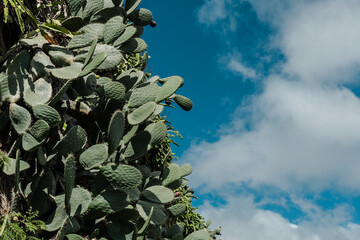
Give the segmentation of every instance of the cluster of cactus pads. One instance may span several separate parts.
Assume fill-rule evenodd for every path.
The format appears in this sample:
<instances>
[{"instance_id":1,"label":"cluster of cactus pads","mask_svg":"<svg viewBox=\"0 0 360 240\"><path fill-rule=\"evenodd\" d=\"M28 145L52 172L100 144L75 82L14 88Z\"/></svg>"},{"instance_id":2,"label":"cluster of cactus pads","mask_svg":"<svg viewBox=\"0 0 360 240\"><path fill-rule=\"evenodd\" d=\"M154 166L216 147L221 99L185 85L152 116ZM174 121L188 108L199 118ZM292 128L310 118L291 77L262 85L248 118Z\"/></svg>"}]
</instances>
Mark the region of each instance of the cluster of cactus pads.
<instances>
[{"instance_id":1,"label":"cluster of cactus pads","mask_svg":"<svg viewBox=\"0 0 360 240\"><path fill-rule=\"evenodd\" d=\"M162 168L153 168L147 155L168 137L168 128L161 116L164 106L163 102L170 99L186 111L192 109L192 102L187 98L175 93L183 84L183 78L176 76L161 78L156 76L151 78L145 73L148 56L146 52L147 44L140 38L145 26L152 22L152 13L146 9L138 8L141 0L67 0L69 16L61 24L75 35L70 39L64 37L66 44L58 45L49 43L41 34L21 40L0 59L0 141L4 164L0 176L14 186L10 198L12 211L25 211L30 208L39 212L39 218L46 222L46 226L33 235L39 238L76 240L81 239L124 240L135 239L212 240L218 232L205 229L196 231L186 236L183 232L184 224L173 220L186 213L186 206L178 202L174 191L183 185L183 178L192 172L191 166L187 164L180 166L164 159ZM139 67L118 72L118 66L123 64L125 57L137 53L141 61ZM172 158L170 153L164 158Z\"/></svg>"}]
</instances>

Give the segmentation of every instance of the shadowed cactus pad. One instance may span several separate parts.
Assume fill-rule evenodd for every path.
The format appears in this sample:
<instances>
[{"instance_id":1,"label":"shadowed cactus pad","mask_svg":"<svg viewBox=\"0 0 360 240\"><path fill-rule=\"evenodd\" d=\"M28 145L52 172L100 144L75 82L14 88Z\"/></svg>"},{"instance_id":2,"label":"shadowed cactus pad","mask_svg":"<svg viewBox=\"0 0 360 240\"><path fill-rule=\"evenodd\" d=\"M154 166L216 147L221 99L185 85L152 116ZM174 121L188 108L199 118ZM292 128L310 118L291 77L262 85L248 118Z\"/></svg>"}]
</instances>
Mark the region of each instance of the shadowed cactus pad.
<instances>
[{"instance_id":1,"label":"shadowed cactus pad","mask_svg":"<svg viewBox=\"0 0 360 240\"><path fill-rule=\"evenodd\" d=\"M79 161L83 167L87 170L89 170L100 165L104 162L105 162L108 157L108 147L104 144L98 144L92 146L85 151L80 155Z\"/></svg>"},{"instance_id":2,"label":"shadowed cactus pad","mask_svg":"<svg viewBox=\"0 0 360 240\"><path fill-rule=\"evenodd\" d=\"M103 192L94 198L91 202L89 206L89 209L95 210L105 214L110 214L118 212L124 209L129 203L128 199L128 195L123 191L119 190L109 190Z\"/></svg>"},{"instance_id":3,"label":"shadowed cactus pad","mask_svg":"<svg viewBox=\"0 0 360 240\"><path fill-rule=\"evenodd\" d=\"M152 22L153 18L151 11L147 9L141 8L134 11L130 14L128 15L129 19L137 25L141 26L145 26L150 24Z\"/></svg>"}]
</instances>

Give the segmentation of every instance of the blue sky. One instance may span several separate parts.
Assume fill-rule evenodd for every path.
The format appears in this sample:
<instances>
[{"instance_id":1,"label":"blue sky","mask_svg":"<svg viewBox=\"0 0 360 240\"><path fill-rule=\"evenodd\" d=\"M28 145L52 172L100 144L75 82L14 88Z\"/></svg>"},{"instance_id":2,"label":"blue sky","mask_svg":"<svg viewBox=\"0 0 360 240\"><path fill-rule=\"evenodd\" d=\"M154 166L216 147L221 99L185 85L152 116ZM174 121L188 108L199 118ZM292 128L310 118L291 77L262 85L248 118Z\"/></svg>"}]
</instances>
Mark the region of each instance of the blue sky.
<instances>
[{"instance_id":1,"label":"blue sky","mask_svg":"<svg viewBox=\"0 0 360 240\"><path fill-rule=\"evenodd\" d=\"M149 46L151 73L162 76L181 75L186 82L179 92L192 99L195 107L188 113L179 108L168 111L169 119L184 137L179 148L173 149L180 158L179 163L191 163L194 169L190 181L200 199L195 203L202 215L213 220L213 227L222 226L222 240L242 239L247 240L347 240L358 239L360 235L360 84L360 27L360 2L356 0L251 0L247 1L237 0L162 1L158 2L143 0L142 7L151 9L158 24L156 28L147 27L143 36Z\"/></svg>"}]
</instances>

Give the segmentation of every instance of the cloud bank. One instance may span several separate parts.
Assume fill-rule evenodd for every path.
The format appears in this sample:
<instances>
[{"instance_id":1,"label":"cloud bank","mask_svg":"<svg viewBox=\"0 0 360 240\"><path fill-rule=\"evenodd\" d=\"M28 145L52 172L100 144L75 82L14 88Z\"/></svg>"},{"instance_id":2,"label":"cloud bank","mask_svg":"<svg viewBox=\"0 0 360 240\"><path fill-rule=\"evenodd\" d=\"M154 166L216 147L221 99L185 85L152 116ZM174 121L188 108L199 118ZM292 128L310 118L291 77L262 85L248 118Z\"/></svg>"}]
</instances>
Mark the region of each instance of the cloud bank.
<instances>
[{"instance_id":1,"label":"cloud bank","mask_svg":"<svg viewBox=\"0 0 360 240\"><path fill-rule=\"evenodd\" d=\"M250 2L259 19L276 29L276 33L264 48L278 48L284 54L285 60L277 70L271 74L258 74L256 70L231 53L221 53L225 56L231 56L224 64L227 69L246 78L254 78L264 75L262 92L249 98L246 107L240 106L234 114L233 121L220 129L218 141L194 143L185 153L183 158L194 166L194 174L190 182L204 192L215 192L227 199L227 204L221 207L213 207L209 202L201 207L204 214L214 219L220 219L228 228L222 239L327 239L354 239L360 235L360 226L352 222L352 217L349 209L340 207L326 212L326 224L317 222L325 215L323 211L307 212L305 207L301 207L306 218L298 218L296 225L274 211L264 210L248 197L242 195L232 196L227 195L228 186L234 186L243 182L255 190L264 185L268 185L290 194L315 194L330 189L356 196L360 195L359 188L360 176L357 172L360 168L360 99L346 86L350 84L357 86L360 63L360 29L357 25L360 21L360 2L352 0L339 1L333 0L302 1L260 0ZM231 34L242 30L236 22L240 16L233 8L239 5L239 1L221 0L206 0L202 7L198 9L198 19L208 30L225 23L231 27L216 31L225 38Z\"/></svg>"}]
</instances>

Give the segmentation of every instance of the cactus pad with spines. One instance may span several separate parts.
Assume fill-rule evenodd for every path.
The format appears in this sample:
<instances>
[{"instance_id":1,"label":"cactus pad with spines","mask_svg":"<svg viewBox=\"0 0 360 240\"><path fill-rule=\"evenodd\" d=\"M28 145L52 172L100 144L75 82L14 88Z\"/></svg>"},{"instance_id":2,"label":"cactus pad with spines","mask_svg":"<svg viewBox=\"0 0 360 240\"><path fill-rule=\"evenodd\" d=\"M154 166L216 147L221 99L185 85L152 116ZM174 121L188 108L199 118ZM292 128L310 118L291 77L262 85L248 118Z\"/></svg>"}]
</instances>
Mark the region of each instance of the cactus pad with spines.
<instances>
[{"instance_id":1,"label":"cactus pad with spines","mask_svg":"<svg viewBox=\"0 0 360 240\"><path fill-rule=\"evenodd\" d=\"M108 157L108 147L104 144L98 144L92 146L82 153L79 158L79 161L83 167L87 170L89 170L100 165L105 162Z\"/></svg>"},{"instance_id":2,"label":"cactus pad with spines","mask_svg":"<svg viewBox=\"0 0 360 240\"><path fill-rule=\"evenodd\" d=\"M131 189L135 188L141 184L141 179L142 179L140 171L138 170L134 167L128 165L122 164L116 164L110 163L101 168L101 172L109 182L117 189Z\"/></svg>"},{"instance_id":3,"label":"cactus pad with spines","mask_svg":"<svg viewBox=\"0 0 360 240\"><path fill-rule=\"evenodd\" d=\"M58 112L53 108L47 105L43 104L38 104L40 105L33 106L33 113L37 119L41 119L46 121L49 125L51 127L55 126L60 123L61 119L61 118Z\"/></svg>"}]
</instances>

